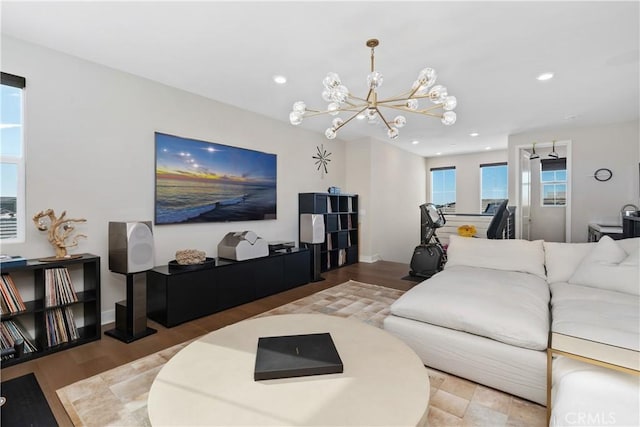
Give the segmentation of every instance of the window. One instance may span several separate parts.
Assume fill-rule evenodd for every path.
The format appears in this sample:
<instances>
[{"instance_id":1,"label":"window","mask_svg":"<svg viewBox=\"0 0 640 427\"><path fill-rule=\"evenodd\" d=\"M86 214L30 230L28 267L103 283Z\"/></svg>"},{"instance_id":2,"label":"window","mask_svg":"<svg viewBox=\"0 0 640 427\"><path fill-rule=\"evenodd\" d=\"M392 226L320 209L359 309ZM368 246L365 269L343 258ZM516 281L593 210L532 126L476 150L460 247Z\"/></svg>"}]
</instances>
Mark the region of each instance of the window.
<instances>
[{"instance_id":1,"label":"window","mask_svg":"<svg viewBox=\"0 0 640 427\"><path fill-rule=\"evenodd\" d=\"M480 164L481 182L481 212L485 212L488 206L493 206L505 199L508 198L508 190L507 186L508 180L508 175L507 162L502 163Z\"/></svg>"},{"instance_id":2,"label":"window","mask_svg":"<svg viewBox=\"0 0 640 427\"><path fill-rule=\"evenodd\" d=\"M567 177L566 168L566 158L561 158L557 159L545 159L541 160L541 206L566 206L566 200Z\"/></svg>"},{"instance_id":3,"label":"window","mask_svg":"<svg viewBox=\"0 0 640 427\"><path fill-rule=\"evenodd\" d=\"M456 195L456 172L455 167L445 167L441 168L431 168L431 199L432 203L442 208L442 212L455 213Z\"/></svg>"},{"instance_id":4,"label":"window","mask_svg":"<svg viewBox=\"0 0 640 427\"><path fill-rule=\"evenodd\" d=\"M1 73L0 95L1 109L2 113L0 117L0 241L7 243L24 241L25 216L24 212L25 184L23 138L23 91L26 82L24 78L6 73Z\"/></svg>"}]
</instances>

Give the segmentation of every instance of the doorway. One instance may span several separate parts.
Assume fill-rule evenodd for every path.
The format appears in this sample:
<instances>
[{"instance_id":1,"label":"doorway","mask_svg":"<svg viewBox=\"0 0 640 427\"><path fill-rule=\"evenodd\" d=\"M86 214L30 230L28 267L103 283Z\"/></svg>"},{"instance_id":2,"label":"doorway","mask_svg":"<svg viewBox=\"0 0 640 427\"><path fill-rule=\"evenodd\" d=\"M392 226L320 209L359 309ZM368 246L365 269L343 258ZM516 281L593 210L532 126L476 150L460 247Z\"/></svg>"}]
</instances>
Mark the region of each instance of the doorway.
<instances>
[{"instance_id":1,"label":"doorway","mask_svg":"<svg viewBox=\"0 0 640 427\"><path fill-rule=\"evenodd\" d=\"M563 242L571 242L571 140L536 143L534 152L533 143L517 147L516 177L517 199L518 206L519 238L526 240L539 240ZM549 173L550 169L559 170L562 163L566 170L553 173ZM559 181L548 181L552 177L565 178L565 182ZM564 163L560 159L566 159Z\"/></svg>"}]
</instances>

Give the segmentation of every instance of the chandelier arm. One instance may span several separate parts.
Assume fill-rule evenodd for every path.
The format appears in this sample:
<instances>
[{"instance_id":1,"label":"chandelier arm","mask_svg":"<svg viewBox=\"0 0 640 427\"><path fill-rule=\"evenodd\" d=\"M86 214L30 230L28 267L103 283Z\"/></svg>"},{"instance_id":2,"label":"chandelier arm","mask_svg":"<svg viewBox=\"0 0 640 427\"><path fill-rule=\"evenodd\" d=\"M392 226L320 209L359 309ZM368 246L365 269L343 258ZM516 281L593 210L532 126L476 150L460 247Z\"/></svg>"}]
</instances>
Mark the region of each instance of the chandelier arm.
<instances>
[{"instance_id":1,"label":"chandelier arm","mask_svg":"<svg viewBox=\"0 0 640 427\"><path fill-rule=\"evenodd\" d=\"M416 88L411 90L409 95L408 98L410 98L414 96L419 89L420 89L421 85L417 85L417 87Z\"/></svg>"},{"instance_id":2,"label":"chandelier arm","mask_svg":"<svg viewBox=\"0 0 640 427\"><path fill-rule=\"evenodd\" d=\"M353 107L359 108L361 105L356 104L348 100L346 100L345 103ZM358 99L360 98L356 98L350 95L349 96L349 97L360 101L365 101L363 100Z\"/></svg>"},{"instance_id":3,"label":"chandelier arm","mask_svg":"<svg viewBox=\"0 0 640 427\"><path fill-rule=\"evenodd\" d=\"M427 112L435 110L441 108L443 108L443 104L439 103L441 104L436 104L430 107L419 110L416 111L423 113L421 112Z\"/></svg>"},{"instance_id":4,"label":"chandelier arm","mask_svg":"<svg viewBox=\"0 0 640 427\"><path fill-rule=\"evenodd\" d=\"M330 112L328 110L324 111L312 110L306 110L304 117L311 117L327 114Z\"/></svg>"},{"instance_id":5,"label":"chandelier arm","mask_svg":"<svg viewBox=\"0 0 640 427\"><path fill-rule=\"evenodd\" d=\"M432 117L438 118L442 118L444 116L441 114L437 114L431 113L427 111L416 111L416 113L427 116Z\"/></svg>"},{"instance_id":6,"label":"chandelier arm","mask_svg":"<svg viewBox=\"0 0 640 427\"><path fill-rule=\"evenodd\" d=\"M367 107L363 108L354 114L340 125L333 130L336 132L341 128L352 120L356 117L361 113L367 109Z\"/></svg>"},{"instance_id":7,"label":"chandelier arm","mask_svg":"<svg viewBox=\"0 0 640 427\"><path fill-rule=\"evenodd\" d=\"M349 98L367 103L368 102L367 99L362 98L355 96L351 94L349 94Z\"/></svg>"},{"instance_id":8,"label":"chandelier arm","mask_svg":"<svg viewBox=\"0 0 640 427\"><path fill-rule=\"evenodd\" d=\"M388 122L384 117L381 112L379 108L375 107L376 110L378 114L388 129L390 130L392 129Z\"/></svg>"},{"instance_id":9,"label":"chandelier arm","mask_svg":"<svg viewBox=\"0 0 640 427\"><path fill-rule=\"evenodd\" d=\"M379 102L377 103L384 103L400 101L406 101L410 99L414 99L410 96L411 91L407 91L402 93L401 93L389 98L377 101ZM421 96L416 96L413 98L418 98Z\"/></svg>"},{"instance_id":10,"label":"chandelier arm","mask_svg":"<svg viewBox=\"0 0 640 427\"><path fill-rule=\"evenodd\" d=\"M376 93L374 89L369 89L369 91L365 100L364 101L368 103L369 103L373 102L371 100L372 96L375 100L376 96Z\"/></svg>"},{"instance_id":11,"label":"chandelier arm","mask_svg":"<svg viewBox=\"0 0 640 427\"><path fill-rule=\"evenodd\" d=\"M414 113L421 113L430 111L435 110L442 107L442 104L438 104L425 108L421 110L412 110L407 107L404 105L382 105L386 108L391 108L407 112Z\"/></svg>"},{"instance_id":12,"label":"chandelier arm","mask_svg":"<svg viewBox=\"0 0 640 427\"><path fill-rule=\"evenodd\" d=\"M431 99L430 95L429 94L419 95L406 95L410 93L409 91L404 93L403 93L390 98L385 99L383 100L379 100L378 103L385 103L401 101L407 101L411 99Z\"/></svg>"}]
</instances>

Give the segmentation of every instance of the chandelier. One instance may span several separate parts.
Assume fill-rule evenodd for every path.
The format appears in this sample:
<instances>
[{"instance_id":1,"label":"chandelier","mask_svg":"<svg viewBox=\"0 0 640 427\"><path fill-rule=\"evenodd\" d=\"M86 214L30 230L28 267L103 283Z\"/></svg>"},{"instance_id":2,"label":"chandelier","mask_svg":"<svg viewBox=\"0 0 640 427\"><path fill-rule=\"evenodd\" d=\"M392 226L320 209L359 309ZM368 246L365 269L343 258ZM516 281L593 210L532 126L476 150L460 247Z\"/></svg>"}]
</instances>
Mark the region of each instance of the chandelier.
<instances>
[{"instance_id":1,"label":"chandelier","mask_svg":"<svg viewBox=\"0 0 640 427\"><path fill-rule=\"evenodd\" d=\"M381 73L375 70L375 57L374 50L379 44L378 39L369 39L365 45L371 49L371 71L367 77L368 93L365 98L355 97L342 83L339 76L333 72L328 73L323 81L324 89L321 96L328 104L326 110L310 110L303 101L294 102L289 118L292 125L300 125L304 118L326 114L337 116L341 111L351 114L349 118L334 117L332 124L325 132L325 136L329 139L334 139L340 129L355 118L362 119L366 118L369 123L376 123L379 119L386 127L389 139L396 139L399 134L398 129L404 127L407 121L404 115L398 115L391 121L382 114L381 107L399 111L419 114L432 117L439 118L444 125L453 125L456 120L456 114L453 110L457 104L456 97L448 94L447 88L441 85L434 85L437 77L435 70L431 68L425 68L420 71L410 90L386 99L379 99L377 89L383 84L383 77ZM420 106L420 100L427 100L432 102L426 106Z\"/></svg>"}]
</instances>

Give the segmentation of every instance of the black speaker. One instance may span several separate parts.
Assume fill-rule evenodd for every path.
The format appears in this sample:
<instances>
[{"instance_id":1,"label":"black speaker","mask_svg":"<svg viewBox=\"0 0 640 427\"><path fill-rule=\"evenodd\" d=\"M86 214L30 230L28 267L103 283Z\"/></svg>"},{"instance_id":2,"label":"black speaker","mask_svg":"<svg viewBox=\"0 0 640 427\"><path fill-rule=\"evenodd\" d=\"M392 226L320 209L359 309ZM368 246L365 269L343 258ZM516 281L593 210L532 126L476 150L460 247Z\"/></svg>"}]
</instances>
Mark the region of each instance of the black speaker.
<instances>
[{"instance_id":1,"label":"black speaker","mask_svg":"<svg viewBox=\"0 0 640 427\"><path fill-rule=\"evenodd\" d=\"M154 245L151 220L141 222L109 222L109 269L114 272L125 274L136 273L152 269L154 266Z\"/></svg>"}]
</instances>

